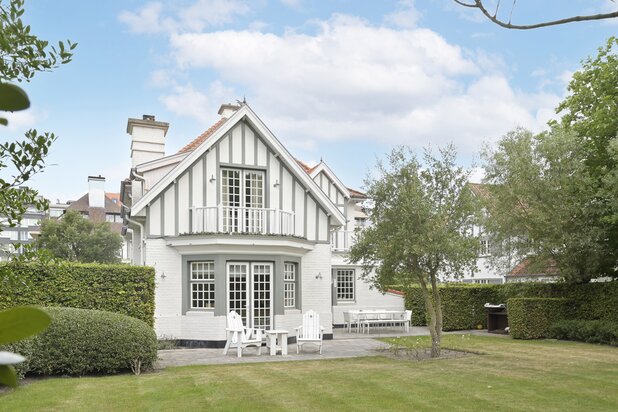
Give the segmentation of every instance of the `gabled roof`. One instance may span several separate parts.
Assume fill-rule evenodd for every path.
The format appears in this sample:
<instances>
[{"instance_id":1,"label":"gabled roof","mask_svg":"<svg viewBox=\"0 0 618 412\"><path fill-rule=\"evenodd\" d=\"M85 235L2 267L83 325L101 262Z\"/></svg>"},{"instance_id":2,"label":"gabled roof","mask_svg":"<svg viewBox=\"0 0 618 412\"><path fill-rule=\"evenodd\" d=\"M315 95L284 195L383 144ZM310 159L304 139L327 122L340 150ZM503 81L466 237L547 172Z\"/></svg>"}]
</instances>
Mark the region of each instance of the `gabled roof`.
<instances>
[{"instance_id":1,"label":"gabled roof","mask_svg":"<svg viewBox=\"0 0 618 412\"><path fill-rule=\"evenodd\" d=\"M350 198L350 193L348 189L339 179L334 173L328 166L327 164L322 161L309 172L312 179L316 177L319 173L323 173L330 178L330 179L334 184L344 195L346 199Z\"/></svg>"},{"instance_id":2,"label":"gabled roof","mask_svg":"<svg viewBox=\"0 0 618 412\"><path fill-rule=\"evenodd\" d=\"M132 214L134 215L140 212L189 167L196 161L218 141L226 135L236 124L244 119L250 123L272 148L275 152L280 154L280 158L297 178L310 190L317 201L335 221L336 224L343 225L345 221L345 217L310 177L297 161L287 150L249 106L244 104L225 121L220 124L211 134L203 133L206 137L173 169L160 180L142 197L132 206Z\"/></svg>"},{"instance_id":3,"label":"gabled roof","mask_svg":"<svg viewBox=\"0 0 618 412\"><path fill-rule=\"evenodd\" d=\"M214 134L227 120L227 118L223 117L203 133L196 138L191 142L179 150L178 153L187 153L192 151L198 148L203 142Z\"/></svg>"},{"instance_id":4,"label":"gabled roof","mask_svg":"<svg viewBox=\"0 0 618 412\"><path fill-rule=\"evenodd\" d=\"M365 193L351 188L347 188L352 198L367 199L368 197Z\"/></svg>"},{"instance_id":5,"label":"gabled roof","mask_svg":"<svg viewBox=\"0 0 618 412\"><path fill-rule=\"evenodd\" d=\"M105 192L105 206L104 208L106 213L111 213L116 214L120 213L122 203L120 202L119 193L113 193ZM91 208L90 209L89 202L89 197L88 193L82 196L82 197L75 201L71 201L67 209L76 211L81 212L89 212Z\"/></svg>"}]
</instances>

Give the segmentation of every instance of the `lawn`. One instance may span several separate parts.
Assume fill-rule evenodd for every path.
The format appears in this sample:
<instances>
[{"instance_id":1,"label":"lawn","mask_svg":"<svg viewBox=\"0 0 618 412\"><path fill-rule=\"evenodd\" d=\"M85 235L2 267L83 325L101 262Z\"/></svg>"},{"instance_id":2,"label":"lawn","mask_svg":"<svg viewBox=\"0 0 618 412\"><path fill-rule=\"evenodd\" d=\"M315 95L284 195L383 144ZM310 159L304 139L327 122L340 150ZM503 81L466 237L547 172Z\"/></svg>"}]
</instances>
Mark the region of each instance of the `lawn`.
<instances>
[{"instance_id":1,"label":"lawn","mask_svg":"<svg viewBox=\"0 0 618 412\"><path fill-rule=\"evenodd\" d=\"M183 367L172 368L139 376L126 375L107 377L63 378L39 380L21 387L14 392L0 396L0 410L21 411L50 410L54 411L91 410L121 411L142 410L270 410L536 410L540 411L595 410L618 410L618 348L580 343L547 341L519 341L498 337L447 335L444 339L444 346L455 349L462 349L483 354L450 359L415 361L395 360L382 356L340 360ZM414 344L417 338L410 338L409 343Z\"/></svg>"}]
</instances>

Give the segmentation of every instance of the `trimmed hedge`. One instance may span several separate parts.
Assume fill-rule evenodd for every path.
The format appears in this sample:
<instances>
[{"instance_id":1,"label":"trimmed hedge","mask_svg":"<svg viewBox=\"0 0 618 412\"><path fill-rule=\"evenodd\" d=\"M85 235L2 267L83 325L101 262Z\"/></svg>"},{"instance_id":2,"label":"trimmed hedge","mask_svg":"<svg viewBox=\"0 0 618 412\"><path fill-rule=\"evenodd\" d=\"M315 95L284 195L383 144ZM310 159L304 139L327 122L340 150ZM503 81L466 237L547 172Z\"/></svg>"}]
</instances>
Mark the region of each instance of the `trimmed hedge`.
<instances>
[{"instance_id":1,"label":"trimmed hedge","mask_svg":"<svg viewBox=\"0 0 618 412\"><path fill-rule=\"evenodd\" d=\"M606 344L614 346L618 346L618 323L614 322L594 320L562 320L556 322L550 326L549 337L557 339L572 340L590 343L595 343Z\"/></svg>"},{"instance_id":2,"label":"trimmed hedge","mask_svg":"<svg viewBox=\"0 0 618 412\"><path fill-rule=\"evenodd\" d=\"M512 298L507 301L508 320L510 329L509 334L515 339L536 339L548 337L549 335L550 326L557 321L566 319L570 317L572 303L566 299L558 298Z\"/></svg>"},{"instance_id":3,"label":"trimmed hedge","mask_svg":"<svg viewBox=\"0 0 618 412\"><path fill-rule=\"evenodd\" d=\"M20 374L29 373L43 375L82 375L95 373L108 374L130 370L136 360L140 361L142 371L152 368L157 358L157 341L155 333L151 327L143 321L121 314L103 311L71 308L44 308L53 320L47 330L34 338L13 344L12 349L28 358L28 362L20 367Z\"/></svg>"},{"instance_id":4,"label":"trimmed hedge","mask_svg":"<svg viewBox=\"0 0 618 412\"><path fill-rule=\"evenodd\" d=\"M506 303L508 299L525 297L564 298L573 302L573 318L588 320L603 320L612 321L618 318L618 281L603 283L574 284L560 283L511 283L496 285L447 284L440 288L443 306L444 330L460 330L475 329L479 326L486 329L486 312L484 308L484 303ZM423 326L427 324L425 307L420 288L414 287L406 290L406 307L412 310L412 323L416 326Z\"/></svg>"},{"instance_id":5,"label":"trimmed hedge","mask_svg":"<svg viewBox=\"0 0 618 412\"><path fill-rule=\"evenodd\" d=\"M6 265L18 281L0 286L0 309L21 305L55 306L103 310L124 314L141 320L152 326L154 322L154 309L155 273L153 268L127 265L63 263L52 264L30 263L11 263Z\"/></svg>"}]
</instances>

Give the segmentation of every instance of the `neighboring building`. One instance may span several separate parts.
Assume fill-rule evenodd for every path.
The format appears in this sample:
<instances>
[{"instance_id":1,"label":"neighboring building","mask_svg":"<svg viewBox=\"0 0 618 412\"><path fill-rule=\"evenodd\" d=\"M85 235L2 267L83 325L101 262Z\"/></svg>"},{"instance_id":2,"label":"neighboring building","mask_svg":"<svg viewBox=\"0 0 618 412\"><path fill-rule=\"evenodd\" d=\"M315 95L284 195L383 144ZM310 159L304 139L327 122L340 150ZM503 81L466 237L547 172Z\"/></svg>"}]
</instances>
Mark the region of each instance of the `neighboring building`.
<instances>
[{"instance_id":1,"label":"neighboring building","mask_svg":"<svg viewBox=\"0 0 618 412\"><path fill-rule=\"evenodd\" d=\"M472 227L472 236L478 236L480 241L480 246L477 261L477 269L474 274L470 273L465 273L462 278L457 280L465 283L488 284L501 284L507 282L526 282L530 281L543 282L555 282L559 277L558 270L555 264L550 265L541 273L530 273L530 259L525 259L522 261L512 259L505 265L513 269L499 269L491 265L491 258L496 246L491 243L491 239L484 231L483 227L477 226ZM488 189L488 185L484 184L470 183L469 185L475 195L484 198L490 196Z\"/></svg>"},{"instance_id":2,"label":"neighboring building","mask_svg":"<svg viewBox=\"0 0 618 412\"><path fill-rule=\"evenodd\" d=\"M52 219L57 219L64 215L69 206L69 203L62 203L58 198L55 204L50 202L48 210L48 217Z\"/></svg>"},{"instance_id":3,"label":"neighboring building","mask_svg":"<svg viewBox=\"0 0 618 412\"><path fill-rule=\"evenodd\" d=\"M233 309L242 316L247 326L293 330L301 324L303 311L312 310L319 312L327 339L332 336L332 326L343 322L341 312L343 308L383 308L404 309L403 297L396 293L383 294L369 288L360 278L360 268L346 264L345 255L353 240L352 230L367 219L359 204L366 199L362 193L346 188L323 161L315 167L309 167L292 156L248 105L221 105L221 119L176 154L165 156L165 138L169 125L150 116L128 120L127 133L132 137L131 150L132 167L130 178L121 183L121 200L125 205L126 236L132 246L133 264L153 266L156 270L155 325L158 335L193 341L212 346L222 345L225 340L226 314Z\"/></svg>"},{"instance_id":4,"label":"neighboring building","mask_svg":"<svg viewBox=\"0 0 618 412\"><path fill-rule=\"evenodd\" d=\"M45 217L45 212L39 210L30 205L23 216L19 225L15 227L5 227L6 219L0 218L0 248L0 261L8 260L9 256L16 253L21 254L24 249L20 246L34 242L36 236L40 231L41 220Z\"/></svg>"},{"instance_id":5,"label":"neighboring building","mask_svg":"<svg viewBox=\"0 0 618 412\"><path fill-rule=\"evenodd\" d=\"M525 259L513 268L510 272L505 275L505 280L507 283L522 282L538 282L551 283L560 281L562 279L559 274L559 270L556 265L555 261L551 261L539 268L538 265L533 265L531 259Z\"/></svg>"},{"instance_id":6,"label":"neighboring building","mask_svg":"<svg viewBox=\"0 0 618 412\"><path fill-rule=\"evenodd\" d=\"M113 193L105 192L105 178L100 176L88 176L88 192L76 201L69 201L66 210L72 210L80 213L82 216L95 222L106 222L110 223L111 230L116 233L122 234L123 228L121 213L122 206L119 193ZM123 236L123 245L119 253L123 262L129 262L129 246ZM63 205L59 204L54 206L54 210L50 206L50 212L53 210L56 215Z\"/></svg>"}]
</instances>

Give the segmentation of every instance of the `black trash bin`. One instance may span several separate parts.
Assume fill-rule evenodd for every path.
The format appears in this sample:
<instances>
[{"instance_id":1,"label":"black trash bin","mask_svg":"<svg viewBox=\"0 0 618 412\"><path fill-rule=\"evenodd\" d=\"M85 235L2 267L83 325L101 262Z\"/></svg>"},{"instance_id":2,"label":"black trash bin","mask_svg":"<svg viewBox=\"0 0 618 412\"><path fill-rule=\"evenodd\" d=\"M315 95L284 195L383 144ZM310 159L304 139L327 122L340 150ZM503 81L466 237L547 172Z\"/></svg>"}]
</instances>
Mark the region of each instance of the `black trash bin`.
<instances>
[{"instance_id":1,"label":"black trash bin","mask_svg":"<svg viewBox=\"0 0 618 412\"><path fill-rule=\"evenodd\" d=\"M508 319L506 305L504 304L494 304L486 303L484 306L487 312L487 317L488 333L508 334Z\"/></svg>"}]
</instances>

